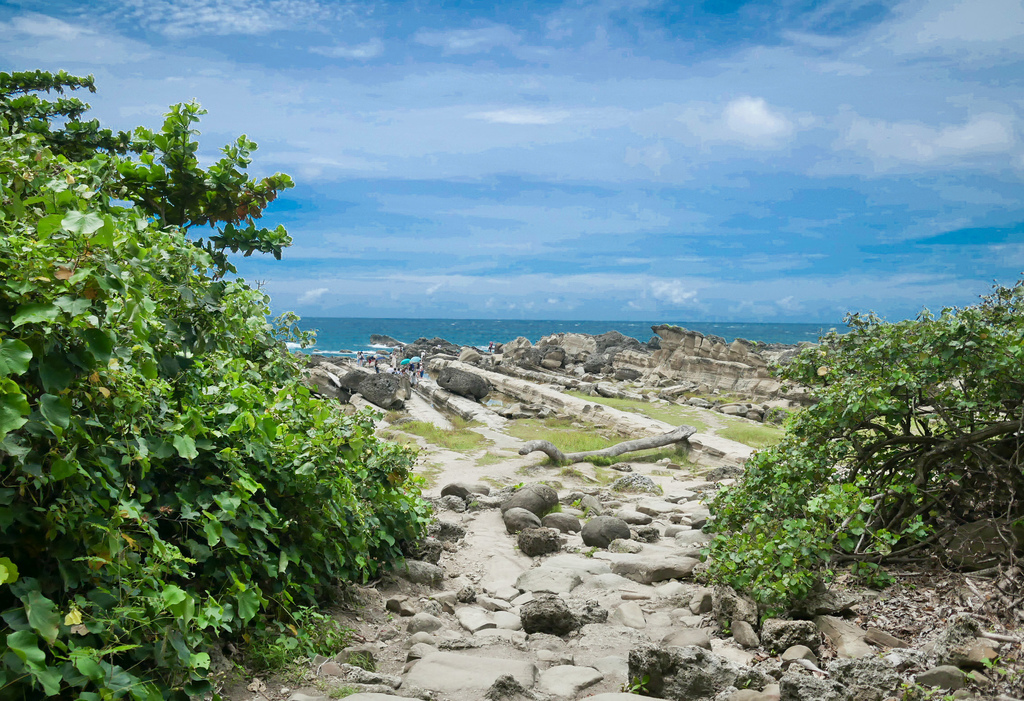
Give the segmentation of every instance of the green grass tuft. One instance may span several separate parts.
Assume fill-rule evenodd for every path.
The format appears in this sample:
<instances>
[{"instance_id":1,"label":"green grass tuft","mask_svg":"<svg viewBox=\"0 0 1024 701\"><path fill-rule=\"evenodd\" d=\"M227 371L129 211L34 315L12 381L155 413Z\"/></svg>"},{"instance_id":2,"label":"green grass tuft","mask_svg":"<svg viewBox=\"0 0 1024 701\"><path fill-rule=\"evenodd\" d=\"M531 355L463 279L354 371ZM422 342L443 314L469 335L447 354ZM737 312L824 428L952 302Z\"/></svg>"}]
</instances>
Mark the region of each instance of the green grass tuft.
<instances>
[{"instance_id":1,"label":"green grass tuft","mask_svg":"<svg viewBox=\"0 0 1024 701\"><path fill-rule=\"evenodd\" d=\"M783 435L783 431L777 427L763 424L735 422L728 426L716 431L719 436L742 443L756 449L766 448L779 442Z\"/></svg>"},{"instance_id":2,"label":"green grass tuft","mask_svg":"<svg viewBox=\"0 0 1024 701\"><path fill-rule=\"evenodd\" d=\"M431 443L456 452L467 452L478 449L491 442L468 427L465 421L455 423L455 429L442 429L431 423L419 421L412 421L400 425L395 429L411 434L419 436Z\"/></svg>"}]
</instances>

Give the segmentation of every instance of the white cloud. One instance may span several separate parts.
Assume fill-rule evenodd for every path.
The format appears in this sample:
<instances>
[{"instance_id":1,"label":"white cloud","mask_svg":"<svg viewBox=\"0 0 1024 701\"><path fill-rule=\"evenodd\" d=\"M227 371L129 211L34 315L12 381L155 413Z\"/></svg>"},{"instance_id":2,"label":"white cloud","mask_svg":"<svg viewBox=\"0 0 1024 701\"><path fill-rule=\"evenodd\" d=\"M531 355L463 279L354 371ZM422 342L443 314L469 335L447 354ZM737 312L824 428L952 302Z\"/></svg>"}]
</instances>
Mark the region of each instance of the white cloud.
<instances>
[{"instance_id":1,"label":"white cloud","mask_svg":"<svg viewBox=\"0 0 1024 701\"><path fill-rule=\"evenodd\" d=\"M121 37L112 32L98 32L82 24L71 24L60 19L37 13L28 13L13 18L7 23L0 22L0 46L5 45L10 55L36 62L86 62L90 64L110 65L137 62L150 57L150 49L139 42Z\"/></svg>"},{"instance_id":2,"label":"white cloud","mask_svg":"<svg viewBox=\"0 0 1024 701\"><path fill-rule=\"evenodd\" d=\"M519 125L546 125L561 122L569 116L569 112L562 110L542 110L518 108L478 112L467 115L467 118L481 120L493 123Z\"/></svg>"},{"instance_id":3,"label":"white cloud","mask_svg":"<svg viewBox=\"0 0 1024 701\"><path fill-rule=\"evenodd\" d=\"M656 281L651 283L651 295L656 299L678 306L691 303L696 303L697 299L697 290L690 289L686 289L680 281L676 280L669 281Z\"/></svg>"},{"instance_id":4,"label":"white cloud","mask_svg":"<svg viewBox=\"0 0 1024 701\"><path fill-rule=\"evenodd\" d=\"M519 43L521 37L505 26L498 25L489 27L442 31L422 30L416 33L414 38L418 43L428 46L440 48L447 54L462 54L487 52L499 46L511 47Z\"/></svg>"},{"instance_id":5,"label":"white cloud","mask_svg":"<svg viewBox=\"0 0 1024 701\"><path fill-rule=\"evenodd\" d=\"M892 26L884 43L897 53L937 52L947 54L988 55L1003 53L1019 56L1021 39L1024 35L1024 0L937 0L929 2L910 3L906 6L915 8Z\"/></svg>"},{"instance_id":6,"label":"white cloud","mask_svg":"<svg viewBox=\"0 0 1024 701\"><path fill-rule=\"evenodd\" d=\"M301 26L309 27L322 26L325 22L351 13L348 3L331 4L310 0L128 0L116 10L122 14L130 14L145 27L172 38L183 38L201 35L258 35L281 29L295 29Z\"/></svg>"},{"instance_id":7,"label":"white cloud","mask_svg":"<svg viewBox=\"0 0 1024 701\"><path fill-rule=\"evenodd\" d=\"M783 114L769 105L764 98L744 96L732 100L719 109L704 105L696 105L687 109L678 118L689 130L703 142L728 142L739 143L752 148L774 149L783 147L791 138L795 130L794 124Z\"/></svg>"},{"instance_id":8,"label":"white cloud","mask_svg":"<svg viewBox=\"0 0 1024 701\"><path fill-rule=\"evenodd\" d=\"M300 295L297 302L301 304L308 303L313 303L317 302L326 294L331 290L325 287L309 290Z\"/></svg>"},{"instance_id":9,"label":"white cloud","mask_svg":"<svg viewBox=\"0 0 1024 701\"><path fill-rule=\"evenodd\" d=\"M30 13L12 19L8 24L0 23L0 31L18 33L41 39L51 39L63 41L74 41L83 35L92 33L83 28L46 15Z\"/></svg>"},{"instance_id":10,"label":"white cloud","mask_svg":"<svg viewBox=\"0 0 1024 701\"><path fill-rule=\"evenodd\" d=\"M853 116L834 145L836 148L863 152L874 161L876 168L887 169L903 163L921 165L1009 152L1016 142L1013 120L1005 114L986 113L972 117L963 124L934 127L917 122L892 122Z\"/></svg>"},{"instance_id":11,"label":"white cloud","mask_svg":"<svg viewBox=\"0 0 1024 701\"><path fill-rule=\"evenodd\" d=\"M310 52L331 58L342 58L356 60L368 60L380 56L383 52L384 48L384 44L382 40L378 38L374 38L369 41L362 44L350 46L344 45L313 47L309 49Z\"/></svg>"}]
</instances>

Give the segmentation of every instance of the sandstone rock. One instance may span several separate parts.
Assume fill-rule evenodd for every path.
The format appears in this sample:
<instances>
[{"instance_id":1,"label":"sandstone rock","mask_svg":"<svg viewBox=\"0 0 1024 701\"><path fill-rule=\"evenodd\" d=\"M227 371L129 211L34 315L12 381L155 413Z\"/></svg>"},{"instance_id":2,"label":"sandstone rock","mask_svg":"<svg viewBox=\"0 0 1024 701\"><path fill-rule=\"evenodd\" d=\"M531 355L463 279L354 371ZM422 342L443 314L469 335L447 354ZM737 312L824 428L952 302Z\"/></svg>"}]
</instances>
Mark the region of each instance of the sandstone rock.
<instances>
[{"instance_id":1,"label":"sandstone rock","mask_svg":"<svg viewBox=\"0 0 1024 701\"><path fill-rule=\"evenodd\" d=\"M437 519L428 526L428 534L433 537L441 541L448 542L456 542L462 539L466 534L466 528L460 524L450 521L446 521L442 519Z\"/></svg>"},{"instance_id":2,"label":"sandstone rock","mask_svg":"<svg viewBox=\"0 0 1024 701\"><path fill-rule=\"evenodd\" d=\"M584 690L598 683L604 679L604 675L597 670L591 667L561 665L552 667L541 674L538 689L543 693L550 694L558 698L574 698Z\"/></svg>"},{"instance_id":3,"label":"sandstone rock","mask_svg":"<svg viewBox=\"0 0 1024 701\"><path fill-rule=\"evenodd\" d=\"M689 605L690 611L695 615L699 615L711 612L713 607L713 597L712 590L708 588L700 588L693 593Z\"/></svg>"},{"instance_id":4,"label":"sandstone rock","mask_svg":"<svg viewBox=\"0 0 1024 701\"><path fill-rule=\"evenodd\" d=\"M558 502L557 492L549 486L538 483L531 483L518 490L500 507L503 514L513 508L523 508L535 514L539 519L552 510Z\"/></svg>"},{"instance_id":5,"label":"sandstone rock","mask_svg":"<svg viewBox=\"0 0 1024 701\"><path fill-rule=\"evenodd\" d=\"M689 576L700 560L689 557L667 557L641 554L620 559L612 563L611 569L613 573L643 584L651 584L669 579L685 578Z\"/></svg>"},{"instance_id":6,"label":"sandstone rock","mask_svg":"<svg viewBox=\"0 0 1024 701\"><path fill-rule=\"evenodd\" d=\"M689 628L684 628L671 632L662 639L661 644L664 647L683 647L694 646L706 649L711 651L711 641L707 632L701 629Z\"/></svg>"},{"instance_id":7,"label":"sandstone rock","mask_svg":"<svg viewBox=\"0 0 1024 701\"><path fill-rule=\"evenodd\" d=\"M629 540L625 540L620 538L612 541L608 546L609 552L635 554L642 552L643 548L642 544L631 539Z\"/></svg>"},{"instance_id":8,"label":"sandstone rock","mask_svg":"<svg viewBox=\"0 0 1024 701\"><path fill-rule=\"evenodd\" d=\"M418 608L411 602L407 596L396 596L388 599L385 604L386 610L395 613L403 617L410 617L418 613Z\"/></svg>"},{"instance_id":9,"label":"sandstone rock","mask_svg":"<svg viewBox=\"0 0 1024 701\"><path fill-rule=\"evenodd\" d=\"M804 645L793 645L785 650L781 655L781 662L786 663L803 659L811 662L817 666L818 664L818 659L812 650L808 647Z\"/></svg>"},{"instance_id":10,"label":"sandstone rock","mask_svg":"<svg viewBox=\"0 0 1024 701\"><path fill-rule=\"evenodd\" d=\"M440 496L435 500L435 504L438 510L447 510L458 513L466 512L467 506L466 501L460 497L454 495Z\"/></svg>"},{"instance_id":11,"label":"sandstone rock","mask_svg":"<svg viewBox=\"0 0 1024 701\"><path fill-rule=\"evenodd\" d=\"M981 666L980 663L974 662L970 659L970 651L974 646L981 631L979 623L970 614L957 614L937 637L932 644L933 651L940 665L969 666Z\"/></svg>"},{"instance_id":12,"label":"sandstone rock","mask_svg":"<svg viewBox=\"0 0 1024 701\"><path fill-rule=\"evenodd\" d=\"M437 617L425 612L420 612L411 617L407 624L407 632L411 635L422 632L430 633L438 630L443 627L443 622Z\"/></svg>"},{"instance_id":13,"label":"sandstone rock","mask_svg":"<svg viewBox=\"0 0 1024 701\"><path fill-rule=\"evenodd\" d=\"M663 489L647 476L639 474L630 474L615 480L609 487L612 492L619 492L662 494Z\"/></svg>"},{"instance_id":14,"label":"sandstone rock","mask_svg":"<svg viewBox=\"0 0 1024 701\"><path fill-rule=\"evenodd\" d=\"M608 619L611 624L620 625L643 630L647 624L643 611L637 602L633 601L627 601L615 609L610 615Z\"/></svg>"},{"instance_id":15,"label":"sandstone rock","mask_svg":"<svg viewBox=\"0 0 1024 701\"><path fill-rule=\"evenodd\" d=\"M581 576L576 572L562 568L545 566L531 569L521 574L516 581L516 588L537 594L544 593L558 594L563 593L568 593L582 582Z\"/></svg>"},{"instance_id":16,"label":"sandstone rock","mask_svg":"<svg viewBox=\"0 0 1024 701\"><path fill-rule=\"evenodd\" d=\"M492 615L493 620L497 628L505 630L516 631L522 630L522 626L521 617L514 613L507 611L495 611Z\"/></svg>"},{"instance_id":17,"label":"sandstone rock","mask_svg":"<svg viewBox=\"0 0 1024 701\"><path fill-rule=\"evenodd\" d=\"M730 587L720 585L713 588L713 616L721 627L728 627L733 620L743 620L753 625L757 625L759 616L756 603L749 597L738 593Z\"/></svg>"},{"instance_id":18,"label":"sandstone rock","mask_svg":"<svg viewBox=\"0 0 1024 701\"><path fill-rule=\"evenodd\" d=\"M453 652L440 652L424 658L415 664L405 677L405 685L451 695L465 695L476 694L481 695L492 686L499 677L509 673L522 687L529 689L535 685L538 674L538 670L532 662L495 658L489 658Z\"/></svg>"},{"instance_id":19,"label":"sandstone rock","mask_svg":"<svg viewBox=\"0 0 1024 701\"><path fill-rule=\"evenodd\" d=\"M769 682L769 678L759 671L730 662L702 648L694 647L664 649L651 645L643 645L631 650L629 654L629 675L631 679L647 679L646 689L648 693L656 697L681 701L712 701L717 694L730 687L761 689Z\"/></svg>"},{"instance_id":20,"label":"sandstone rock","mask_svg":"<svg viewBox=\"0 0 1024 701\"><path fill-rule=\"evenodd\" d=\"M874 697L881 699L894 695L902 681L892 666L880 659L874 656L858 659L837 659L829 664L828 671L832 678L839 680L846 686L848 697L855 699L868 699Z\"/></svg>"},{"instance_id":21,"label":"sandstone rock","mask_svg":"<svg viewBox=\"0 0 1024 701\"><path fill-rule=\"evenodd\" d=\"M775 654L796 645L803 645L816 652L820 645L820 634L812 621L798 620L768 619L762 624L761 635L761 643L770 654Z\"/></svg>"},{"instance_id":22,"label":"sandstone rock","mask_svg":"<svg viewBox=\"0 0 1024 701\"><path fill-rule=\"evenodd\" d=\"M816 616L813 621L819 631L825 634L836 648L839 657L848 658L859 658L874 655L874 649L864 641L866 632L859 627L842 619L831 616Z\"/></svg>"},{"instance_id":23,"label":"sandstone rock","mask_svg":"<svg viewBox=\"0 0 1024 701\"><path fill-rule=\"evenodd\" d=\"M906 642L901 640L877 628L868 627L865 633L865 641L876 646L886 648L908 648L911 646Z\"/></svg>"},{"instance_id":24,"label":"sandstone rock","mask_svg":"<svg viewBox=\"0 0 1024 701\"><path fill-rule=\"evenodd\" d=\"M546 515L540 520L543 526L549 528L554 528L563 533L581 532L582 527L580 520L575 516L565 513L554 512Z\"/></svg>"},{"instance_id":25,"label":"sandstone rock","mask_svg":"<svg viewBox=\"0 0 1024 701\"><path fill-rule=\"evenodd\" d=\"M439 563L441 554L444 548L441 541L433 537L428 536L416 541L406 541L402 543L402 552L405 557L409 559L424 561L436 565Z\"/></svg>"},{"instance_id":26,"label":"sandstone rock","mask_svg":"<svg viewBox=\"0 0 1024 701\"><path fill-rule=\"evenodd\" d=\"M949 690L955 690L963 688L966 683L966 677L964 672L957 667L952 665L941 665L917 674L915 679L916 683L926 686L938 687Z\"/></svg>"},{"instance_id":27,"label":"sandstone rock","mask_svg":"<svg viewBox=\"0 0 1024 701\"><path fill-rule=\"evenodd\" d=\"M614 516L628 524L635 525L643 525L650 524L653 520L651 516L646 514L641 513L630 508L618 510Z\"/></svg>"},{"instance_id":28,"label":"sandstone rock","mask_svg":"<svg viewBox=\"0 0 1024 701\"><path fill-rule=\"evenodd\" d=\"M406 400L411 396L412 390L409 380L403 376L394 375L386 373L374 374L367 373L360 370L352 370L340 379L342 385L351 392L360 394L369 402L379 407L387 410L403 408Z\"/></svg>"},{"instance_id":29,"label":"sandstone rock","mask_svg":"<svg viewBox=\"0 0 1024 701\"><path fill-rule=\"evenodd\" d=\"M536 529L541 528L541 521L535 513L523 508L514 507L504 511L502 515L504 524L508 533L513 534L519 533L527 529Z\"/></svg>"},{"instance_id":30,"label":"sandstone rock","mask_svg":"<svg viewBox=\"0 0 1024 701\"><path fill-rule=\"evenodd\" d=\"M526 555L533 557L556 552L561 549L561 542L560 531L552 528L527 528L520 531L518 537L518 545L521 552Z\"/></svg>"},{"instance_id":31,"label":"sandstone rock","mask_svg":"<svg viewBox=\"0 0 1024 701\"><path fill-rule=\"evenodd\" d=\"M433 587L440 587L444 577L444 570L439 566L429 563L416 560L411 560L407 559L400 565L396 567L395 574L413 583L427 585Z\"/></svg>"},{"instance_id":32,"label":"sandstone rock","mask_svg":"<svg viewBox=\"0 0 1024 701\"><path fill-rule=\"evenodd\" d=\"M526 701L534 698L533 694L510 674L503 674L497 678L484 694L483 698L489 701Z\"/></svg>"},{"instance_id":33,"label":"sandstone rock","mask_svg":"<svg viewBox=\"0 0 1024 701\"><path fill-rule=\"evenodd\" d=\"M527 634L542 633L559 636L565 635L579 628L580 624L578 619L563 600L556 596L542 596L522 606L520 614L523 629Z\"/></svg>"},{"instance_id":34,"label":"sandstone rock","mask_svg":"<svg viewBox=\"0 0 1024 701\"><path fill-rule=\"evenodd\" d=\"M459 354L458 359L460 362L472 364L476 364L482 360L482 354L475 348L467 346L468 347L463 347Z\"/></svg>"},{"instance_id":35,"label":"sandstone rock","mask_svg":"<svg viewBox=\"0 0 1024 701\"><path fill-rule=\"evenodd\" d=\"M816 677L801 673L788 672L780 679L780 701L848 701L845 688L841 682L831 679L820 679Z\"/></svg>"},{"instance_id":36,"label":"sandstone rock","mask_svg":"<svg viewBox=\"0 0 1024 701\"><path fill-rule=\"evenodd\" d=\"M479 401L485 397L492 389L490 382L480 376L467 371L451 367L444 367L437 378L437 384L444 389L458 395Z\"/></svg>"},{"instance_id":37,"label":"sandstone rock","mask_svg":"<svg viewBox=\"0 0 1024 701\"><path fill-rule=\"evenodd\" d=\"M583 527L581 533L584 544L591 547L607 548L612 541L618 538L629 539L631 534L628 525L622 520L612 516L598 516L589 520Z\"/></svg>"},{"instance_id":38,"label":"sandstone rock","mask_svg":"<svg viewBox=\"0 0 1024 701\"><path fill-rule=\"evenodd\" d=\"M481 630L497 627L495 623L483 609L473 606L463 606L456 609L455 616L461 626L470 633L475 633Z\"/></svg>"},{"instance_id":39,"label":"sandstone rock","mask_svg":"<svg viewBox=\"0 0 1024 701\"><path fill-rule=\"evenodd\" d=\"M732 623L732 632L733 638L737 643L745 648L752 649L760 647L760 641L756 632L748 622L743 620L734 620Z\"/></svg>"}]
</instances>

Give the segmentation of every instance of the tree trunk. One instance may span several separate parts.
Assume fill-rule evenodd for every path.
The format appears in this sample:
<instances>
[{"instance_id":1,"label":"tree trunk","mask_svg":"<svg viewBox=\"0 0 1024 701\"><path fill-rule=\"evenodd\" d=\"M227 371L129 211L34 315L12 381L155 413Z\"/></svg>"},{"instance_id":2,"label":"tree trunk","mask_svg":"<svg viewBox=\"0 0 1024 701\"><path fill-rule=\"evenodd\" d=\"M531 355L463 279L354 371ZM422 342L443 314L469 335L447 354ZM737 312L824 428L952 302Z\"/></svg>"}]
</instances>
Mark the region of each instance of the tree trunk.
<instances>
[{"instance_id":1,"label":"tree trunk","mask_svg":"<svg viewBox=\"0 0 1024 701\"><path fill-rule=\"evenodd\" d=\"M626 441L601 450L564 454L549 441L539 440L528 441L518 452L521 456L538 451L544 453L557 463L570 463L582 461L594 457L615 457L625 453L660 447L667 445L685 441L697 431L694 427L684 425L662 435Z\"/></svg>"}]
</instances>

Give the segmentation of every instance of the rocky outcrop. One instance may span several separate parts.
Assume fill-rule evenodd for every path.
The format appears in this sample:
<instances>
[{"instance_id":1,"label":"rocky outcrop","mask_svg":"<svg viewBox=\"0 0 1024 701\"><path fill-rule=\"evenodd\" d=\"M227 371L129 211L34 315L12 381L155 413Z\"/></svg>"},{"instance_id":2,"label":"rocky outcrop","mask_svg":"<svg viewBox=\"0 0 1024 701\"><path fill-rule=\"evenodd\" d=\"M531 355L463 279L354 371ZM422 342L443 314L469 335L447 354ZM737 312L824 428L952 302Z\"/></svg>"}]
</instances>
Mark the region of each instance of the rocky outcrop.
<instances>
[{"instance_id":1,"label":"rocky outcrop","mask_svg":"<svg viewBox=\"0 0 1024 701\"><path fill-rule=\"evenodd\" d=\"M440 372L436 380L438 385L452 393L479 401L488 395L492 389L490 382L478 374L451 367L447 367Z\"/></svg>"}]
</instances>

